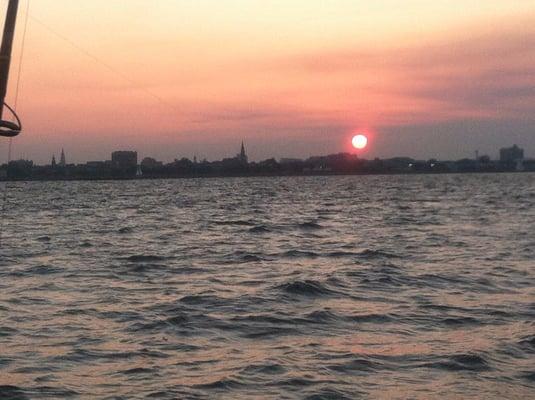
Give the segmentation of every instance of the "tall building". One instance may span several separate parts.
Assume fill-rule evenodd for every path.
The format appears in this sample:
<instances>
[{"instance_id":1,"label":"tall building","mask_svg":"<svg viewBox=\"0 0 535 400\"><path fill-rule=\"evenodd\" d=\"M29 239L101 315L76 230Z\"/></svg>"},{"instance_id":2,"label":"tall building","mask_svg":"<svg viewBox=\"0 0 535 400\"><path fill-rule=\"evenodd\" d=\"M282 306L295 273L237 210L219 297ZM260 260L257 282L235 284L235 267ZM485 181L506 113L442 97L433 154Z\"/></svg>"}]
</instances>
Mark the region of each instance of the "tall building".
<instances>
[{"instance_id":1,"label":"tall building","mask_svg":"<svg viewBox=\"0 0 535 400\"><path fill-rule=\"evenodd\" d=\"M513 147L507 148L502 148L500 151L500 161L503 163L516 163L523 160L524 158L524 150L515 144Z\"/></svg>"},{"instance_id":2,"label":"tall building","mask_svg":"<svg viewBox=\"0 0 535 400\"><path fill-rule=\"evenodd\" d=\"M136 171L138 162L138 155L136 151L116 151L112 153L112 158L111 160L113 167L123 170L132 170Z\"/></svg>"},{"instance_id":3,"label":"tall building","mask_svg":"<svg viewBox=\"0 0 535 400\"><path fill-rule=\"evenodd\" d=\"M66 165L66 159L64 149L62 148L60 159L60 163L58 164L62 167L65 167Z\"/></svg>"},{"instance_id":4,"label":"tall building","mask_svg":"<svg viewBox=\"0 0 535 400\"><path fill-rule=\"evenodd\" d=\"M244 142L242 141L240 154L238 154L236 158L242 163L245 164L249 163L248 162L248 157L246 153Z\"/></svg>"},{"instance_id":5,"label":"tall building","mask_svg":"<svg viewBox=\"0 0 535 400\"><path fill-rule=\"evenodd\" d=\"M52 158L51 165L52 167L56 167L57 164L56 163L55 155L53 155Z\"/></svg>"}]
</instances>

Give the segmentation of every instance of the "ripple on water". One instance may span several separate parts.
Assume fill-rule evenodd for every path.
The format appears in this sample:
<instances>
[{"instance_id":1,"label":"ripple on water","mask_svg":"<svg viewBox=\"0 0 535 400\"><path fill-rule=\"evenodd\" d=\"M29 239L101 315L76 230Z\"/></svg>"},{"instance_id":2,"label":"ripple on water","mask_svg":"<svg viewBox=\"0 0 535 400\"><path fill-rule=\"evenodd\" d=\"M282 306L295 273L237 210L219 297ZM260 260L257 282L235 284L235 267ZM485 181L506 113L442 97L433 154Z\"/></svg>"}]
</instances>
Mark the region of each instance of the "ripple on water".
<instances>
[{"instance_id":1,"label":"ripple on water","mask_svg":"<svg viewBox=\"0 0 535 400\"><path fill-rule=\"evenodd\" d=\"M11 327L5 326L0 326L0 338L5 337L14 336L18 334L19 332L20 331L16 329Z\"/></svg>"},{"instance_id":2,"label":"ripple on water","mask_svg":"<svg viewBox=\"0 0 535 400\"><path fill-rule=\"evenodd\" d=\"M288 370L282 365L277 363L267 363L265 364L258 364L250 365L243 369L241 372L242 375L256 377L259 375L281 375L286 374Z\"/></svg>"},{"instance_id":3,"label":"ripple on water","mask_svg":"<svg viewBox=\"0 0 535 400\"><path fill-rule=\"evenodd\" d=\"M371 361L367 359L361 358L355 358L348 362L343 364L335 364L328 367L329 369L340 373L359 374L366 374L373 373L378 371L383 368L380 363Z\"/></svg>"},{"instance_id":4,"label":"ripple on water","mask_svg":"<svg viewBox=\"0 0 535 400\"><path fill-rule=\"evenodd\" d=\"M0 385L0 399L114 398L195 399L223 398L344 399L400 397L421 400L453 396L472 399L531 398L535 387L533 322L535 315L533 253L535 221L535 174L473 176L335 177L224 179L120 182L12 183L13 207L6 208L0 261Z\"/></svg>"},{"instance_id":5,"label":"ripple on water","mask_svg":"<svg viewBox=\"0 0 535 400\"><path fill-rule=\"evenodd\" d=\"M295 295L309 297L318 297L330 295L335 294L335 292L327 287L319 281L311 280L304 280L302 281L296 281L285 283L276 287L276 289L290 295Z\"/></svg>"},{"instance_id":6,"label":"ripple on water","mask_svg":"<svg viewBox=\"0 0 535 400\"><path fill-rule=\"evenodd\" d=\"M26 400L30 398L25 394L24 390L16 386L4 385L0 387L0 399L5 400Z\"/></svg>"},{"instance_id":7,"label":"ripple on water","mask_svg":"<svg viewBox=\"0 0 535 400\"><path fill-rule=\"evenodd\" d=\"M164 257L156 255L139 254L137 255L133 255L126 258L127 261L134 262L153 262L164 261L167 259Z\"/></svg>"},{"instance_id":8,"label":"ripple on water","mask_svg":"<svg viewBox=\"0 0 535 400\"><path fill-rule=\"evenodd\" d=\"M38 265L30 267L26 271L25 269L25 274L30 276L35 275L48 275L59 274L64 272L66 271L62 268L58 267L49 265Z\"/></svg>"},{"instance_id":9,"label":"ripple on water","mask_svg":"<svg viewBox=\"0 0 535 400\"><path fill-rule=\"evenodd\" d=\"M280 255L280 257L285 258L318 258L320 255L317 253L312 251L308 251L298 250L293 249L285 252Z\"/></svg>"},{"instance_id":10,"label":"ripple on water","mask_svg":"<svg viewBox=\"0 0 535 400\"><path fill-rule=\"evenodd\" d=\"M259 234L271 233L272 231L268 226L264 225L259 225L249 229L249 231L250 233Z\"/></svg>"},{"instance_id":11,"label":"ripple on water","mask_svg":"<svg viewBox=\"0 0 535 400\"><path fill-rule=\"evenodd\" d=\"M298 228L306 231L309 230L320 230L324 229L324 227L318 223L314 222L306 222L297 225Z\"/></svg>"},{"instance_id":12,"label":"ripple on water","mask_svg":"<svg viewBox=\"0 0 535 400\"><path fill-rule=\"evenodd\" d=\"M304 398L306 400L353 400L363 395L363 393L355 390L350 393L345 393L339 390L333 389L324 389L317 393L309 395Z\"/></svg>"},{"instance_id":13,"label":"ripple on water","mask_svg":"<svg viewBox=\"0 0 535 400\"><path fill-rule=\"evenodd\" d=\"M487 360L483 356L475 354L459 354L446 357L445 359L438 361L421 365L421 367L451 371L466 371L479 372L490 371L492 368Z\"/></svg>"}]
</instances>

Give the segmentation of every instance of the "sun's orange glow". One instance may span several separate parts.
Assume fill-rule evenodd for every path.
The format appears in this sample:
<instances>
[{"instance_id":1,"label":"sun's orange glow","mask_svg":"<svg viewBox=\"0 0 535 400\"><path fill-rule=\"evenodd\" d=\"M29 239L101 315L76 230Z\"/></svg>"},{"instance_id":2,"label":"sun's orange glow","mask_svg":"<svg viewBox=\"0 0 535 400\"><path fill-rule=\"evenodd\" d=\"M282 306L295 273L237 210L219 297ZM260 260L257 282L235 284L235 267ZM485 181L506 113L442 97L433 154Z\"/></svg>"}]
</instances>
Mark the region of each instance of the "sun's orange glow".
<instances>
[{"instance_id":1,"label":"sun's orange glow","mask_svg":"<svg viewBox=\"0 0 535 400\"><path fill-rule=\"evenodd\" d=\"M100 0L84 1L58 0L31 2L30 19L24 36L25 16L21 2L7 101L13 103L18 92L17 112L23 117L26 134L19 136L13 158L29 158L40 164L49 163L53 154L64 148L70 162L106 159L113 149L131 148L140 151L140 157L150 156L168 162L193 155L215 161L232 155L243 138L250 144L251 157L257 161L273 157L301 157L340 152L368 152L370 157L404 155L426 157L429 150L453 159L464 154L453 138L461 121L470 121L488 138L488 121L503 121L503 130L521 130L527 141L533 136L526 128L532 120L532 97L524 89L534 87L535 48L525 45L535 39L532 21L535 14L535 0L508 2L502 0L464 1L462 17L447 0L432 2L410 0L403 2L404 13L397 12L392 0L283 1L273 0L196 1L156 0L151 8L145 0L112 1ZM361 133L369 139L365 148L354 148L352 138ZM479 133L473 132L471 146L495 148L489 141L480 144ZM436 123L443 139L436 142L428 132ZM4 19L7 2L0 0L0 21ZM21 58L20 92L16 91ZM374 130L383 130L379 141ZM21 59L23 37L27 39Z\"/></svg>"},{"instance_id":2,"label":"sun's orange glow","mask_svg":"<svg viewBox=\"0 0 535 400\"><path fill-rule=\"evenodd\" d=\"M368 139L365 135L361 134L357 134L359 135L354 136L352 140L352 144L355 149L362 150L366 148L368 144Z\"/></svg>"}]
</instances>

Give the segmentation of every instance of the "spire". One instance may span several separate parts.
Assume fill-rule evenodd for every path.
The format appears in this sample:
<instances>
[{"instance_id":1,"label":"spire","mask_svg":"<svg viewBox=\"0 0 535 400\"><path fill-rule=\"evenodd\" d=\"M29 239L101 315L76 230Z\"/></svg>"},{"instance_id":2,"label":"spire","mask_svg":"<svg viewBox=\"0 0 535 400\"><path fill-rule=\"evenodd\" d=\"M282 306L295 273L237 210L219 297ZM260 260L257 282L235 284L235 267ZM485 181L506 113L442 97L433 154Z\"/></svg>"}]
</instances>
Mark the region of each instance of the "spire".
<instances>
[{"instance_id":1,"label":"spire","mask_svg":"<svg viewBox=\"0 0 535 400\"><path fill-rule=\"evenodd\" d=\"M248 163L248 159L245 148L244 142L242 141L240 154L239 155L239 159L242 163L246 164Z\"/></svg>"},{"instance_id":2,"label":"spire","mask_svg":"<svg viewBox=\"0 0 535 400\"><path fill-rule=\"evenodd\" d=\"M55 155L53 155L52 158L51 165L52 167L56 167L56 162Z\"/></svg>"},{"instance_id":3,"label":"spire","mask_svg":"<svg viewBox=\"0 0 535 400\"><path fill-rule=\"evenodd\" d=\"M62 148L60 160L60 166L65 167L66 165L66 159L64 151L64 149Z\"/></svg>"}]
</instances>

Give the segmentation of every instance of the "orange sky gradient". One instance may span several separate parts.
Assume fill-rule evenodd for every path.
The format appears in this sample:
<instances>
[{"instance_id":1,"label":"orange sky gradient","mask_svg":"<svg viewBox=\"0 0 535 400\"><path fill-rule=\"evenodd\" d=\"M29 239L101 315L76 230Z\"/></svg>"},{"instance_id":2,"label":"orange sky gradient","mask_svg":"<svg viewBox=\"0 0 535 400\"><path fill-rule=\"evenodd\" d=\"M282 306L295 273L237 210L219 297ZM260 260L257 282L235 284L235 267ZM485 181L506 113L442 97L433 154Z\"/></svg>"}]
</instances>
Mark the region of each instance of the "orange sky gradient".
<instances>
[{"instance_id":1,"label":"orange sky gradient","mask_svg":"<svg viewBox=\"0 0 535 400\"><path fill-rule=\"evenodd\" d=\"M151 0L31 0L19 108L26 130L15 141L15 158L26 157L43 164L64 147L71 162L106 159L114 149L137 149L141 156L152 156L167 161L185 156L215 159L235 154L242 139L246 140L252 158L308 156L346 150L355 131L363 130L372 133L373 138L365 157L404 155L426 158L458 158L472 156L476 149L495 155L499 146L517 143L525 147L528 154L535 157L535 1L469 0L426 1L290 0ZM10 92L12 100L27 0L22 0ZM3 13L8 2L1 1Z\"/></svg>"}]
</instances>

